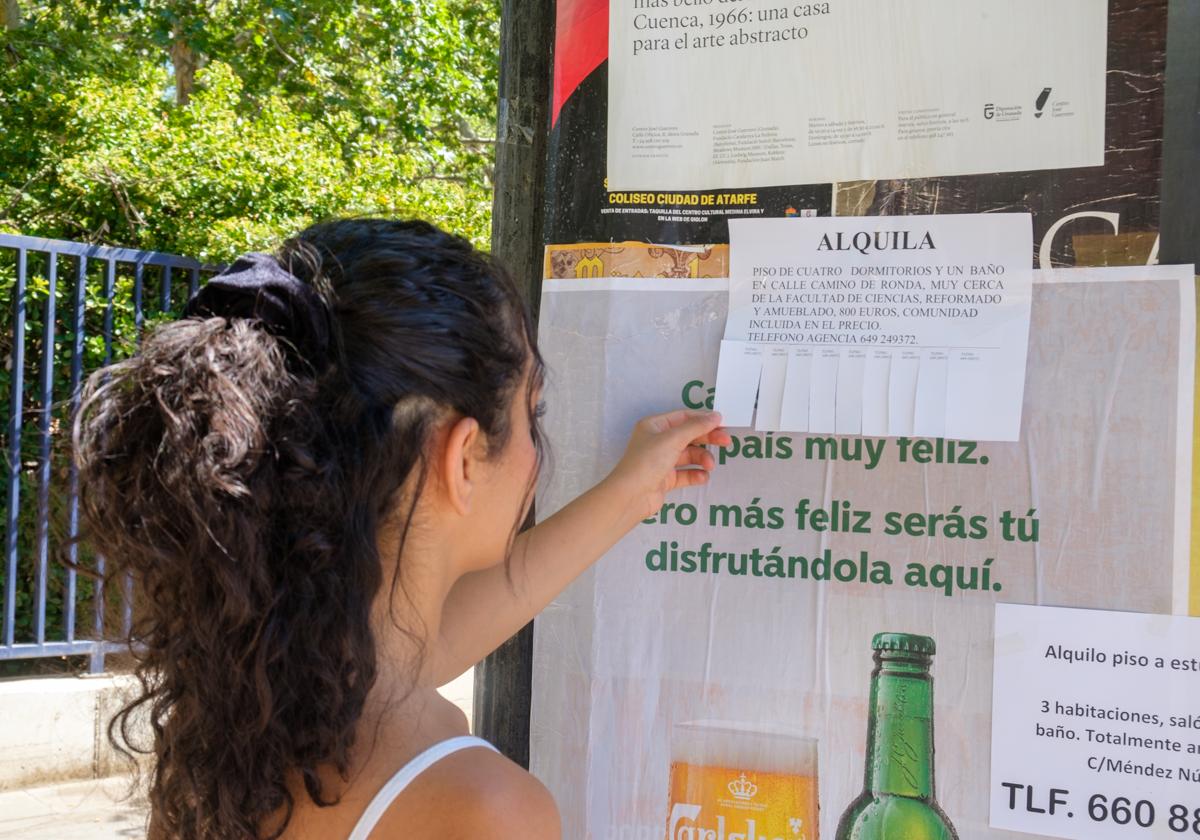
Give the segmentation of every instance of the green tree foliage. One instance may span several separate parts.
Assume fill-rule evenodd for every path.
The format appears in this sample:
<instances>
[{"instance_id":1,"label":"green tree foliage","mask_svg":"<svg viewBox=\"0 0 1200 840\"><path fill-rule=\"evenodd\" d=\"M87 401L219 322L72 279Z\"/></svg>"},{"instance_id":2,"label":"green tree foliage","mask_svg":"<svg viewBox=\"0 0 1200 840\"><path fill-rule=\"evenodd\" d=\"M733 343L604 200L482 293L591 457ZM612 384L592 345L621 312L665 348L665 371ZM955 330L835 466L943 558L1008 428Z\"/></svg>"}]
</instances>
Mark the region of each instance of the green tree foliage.
<instances>
[{"instance_id":1,"label":"green tree foliage","mask_svg":"<svg viewBox=\"0 0 1200 840\"><path fill-rule=\"evenodd\" d=\"M20 0L20 25L0 33L0 225L11 231L164 250L221 262L248 248L267 248L311 219L350 212L424 216L483 244L488 237L491 196L489 176L498 66L498 2L473 0L305 0L287 5L254 0Z\"/></svg>"},{"instance_id":2,"label":"green tree foliage","mask_svg":"<svg viewBox=\"0 0 1200 840\"><path fill-rule=\"evenodd\" d=\"M258 0L4 0L0 39L0 231L171 252L219 265L248 250L266 250L313 220L348 213L424 217L485 246L490 230L492 157L498 69L498 0L302 0L285 4ZM40 396L50 291L45 261L31 256L29 287L23 299L27 320L20 456L14 465L21 487L17 588L18 640L30 641L39 552L40 423L45 415L52 431L48 509L48 636L61 639L66 581L68 442L74 260L59 260L52 399ZM119 272L110 303L102 266L93 263L86 282L87 311L84 371L133 352L138 337L131 272ZM15 255L0 251L0 447L7 456L13 438L12 409ZM146 271L144 326L175 313L156 309L162 274ZM81 608L76 631L86 638L93 617ZM77 583L84 602L92 584L82 577ZM113 325L111 343L102 336L106 318ZM177 285L172 302L176 311L184 294ZM0 555L0 593L6 572Z\"/></svg>"}]
</instances>

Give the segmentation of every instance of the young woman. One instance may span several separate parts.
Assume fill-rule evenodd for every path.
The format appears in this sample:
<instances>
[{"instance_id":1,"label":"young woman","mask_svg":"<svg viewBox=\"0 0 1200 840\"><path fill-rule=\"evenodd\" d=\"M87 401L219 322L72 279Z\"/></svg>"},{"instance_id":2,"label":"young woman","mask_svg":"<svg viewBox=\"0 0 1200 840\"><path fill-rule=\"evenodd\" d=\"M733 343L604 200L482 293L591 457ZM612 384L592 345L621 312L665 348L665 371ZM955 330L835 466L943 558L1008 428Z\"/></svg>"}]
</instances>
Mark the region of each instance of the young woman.
<instances>
[{"instance_id":1,"label":"young woman","mask_svg":"<svg viewBox=\"0 0 1200 840\"><path fill-rule=\"evenodd\" d=\"M544 786L469 732L464 716L435 692L513 634L677 487L704 483L715 462L705 446L730 441L713 412L675 411L638 422L624 456L605 480L556 515L520 535L542 459L537 419L543 372L526 307L506 272L463 240L420 222L349 220L316 225L286 243L277 256L245 256L198 293L184 318L154 330L137 355L91 377L75 430L88 535L117 581L130 574L138 590L132 633L143 691L113 723L125 744L148 718L154 744L129 744L152 754L150 840L506 838L559 838L558 812Z\"/></svg>"}]
</instances>

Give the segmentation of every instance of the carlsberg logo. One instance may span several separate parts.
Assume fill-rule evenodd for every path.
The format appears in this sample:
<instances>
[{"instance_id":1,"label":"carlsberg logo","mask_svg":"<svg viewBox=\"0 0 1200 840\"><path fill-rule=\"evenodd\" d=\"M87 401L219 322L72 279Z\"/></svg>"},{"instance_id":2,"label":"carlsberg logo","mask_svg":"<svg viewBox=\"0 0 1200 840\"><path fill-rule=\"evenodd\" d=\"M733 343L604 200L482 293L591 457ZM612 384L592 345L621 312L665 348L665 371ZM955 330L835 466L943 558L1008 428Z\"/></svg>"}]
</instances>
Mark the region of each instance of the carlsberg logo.
<instances>
[{"instance_id":1,"label":"carlsberg logo","mask_svg":"<svg viewBox=\"0 0 1200 840\"><path fill-rule=\"evenodd\" d=\"M737 826L727 826L726 819L722 814L717 817L715 827L710 828L697 825L702 806L680 803L672 807L669 824L669 840L786 840L781 837L774 837L758 833L754 819L746 819L744 831L732 831Z\"/></svg>"}]
</instances>

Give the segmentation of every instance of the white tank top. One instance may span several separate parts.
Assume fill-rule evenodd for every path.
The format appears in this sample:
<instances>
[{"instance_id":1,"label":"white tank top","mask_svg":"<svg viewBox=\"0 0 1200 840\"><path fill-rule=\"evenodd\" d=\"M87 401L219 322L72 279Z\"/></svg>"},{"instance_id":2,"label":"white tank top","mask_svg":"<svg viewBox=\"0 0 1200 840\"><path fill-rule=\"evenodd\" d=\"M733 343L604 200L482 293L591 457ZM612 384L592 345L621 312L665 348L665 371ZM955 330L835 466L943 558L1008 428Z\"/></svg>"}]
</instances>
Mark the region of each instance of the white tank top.
<instances>
[{"instance_id":1,"label":"white tank top","mask_svg":"<svg viewBox=\"0 0 1200 840\"><path fill-rule=\"evenodd\" d=\"M472 736L460 736L443 741L422 752L403 767L382 787L372 800L347 840L367 840L371 832L395 799L423 772L443 758L461 750L482 747L498 752L495 747L483 739Z\"/></svg>"}]
</instances>

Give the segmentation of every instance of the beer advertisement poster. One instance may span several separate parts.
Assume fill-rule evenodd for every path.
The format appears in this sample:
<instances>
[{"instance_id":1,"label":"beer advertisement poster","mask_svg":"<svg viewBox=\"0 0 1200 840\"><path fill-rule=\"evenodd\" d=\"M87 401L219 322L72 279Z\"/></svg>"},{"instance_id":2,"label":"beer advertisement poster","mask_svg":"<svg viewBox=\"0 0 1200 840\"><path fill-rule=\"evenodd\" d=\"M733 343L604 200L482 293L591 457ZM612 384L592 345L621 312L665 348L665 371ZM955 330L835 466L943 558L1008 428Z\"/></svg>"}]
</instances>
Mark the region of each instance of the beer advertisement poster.
<instances>
[{"instance_id":1,"label":"beer advertisement poster","mask_svg":"<svg viewBox=\"0 0 1200 840\"><path fill-rule=\"evenodd\" d=\"M786 840L876 836L838 833L841 822L871 814L870 790L919 792L937 806L918 818L951 827L901 837L1007 838L989 826L994 611L997 603L1046 604L1161 614L1186 612L1194 328L1193 269L1148 267L1036 272L1021 437L1014 443L734 431L708 486L674 496L560 597L535 624L532 770L550 786L563 811L565 837L689 840ZM708 277L546 281L539 338L549 368L547 432L556 443L552 468L538 497L538 516L548 516L599 479L619 456L632 422L649 412L710 404L727 299L727 281ZM612 258L629 265L631 245Z\"/></svg>"}]
</instances>

